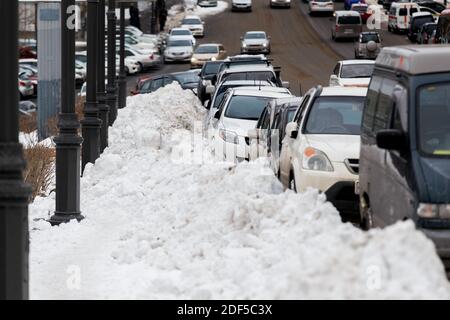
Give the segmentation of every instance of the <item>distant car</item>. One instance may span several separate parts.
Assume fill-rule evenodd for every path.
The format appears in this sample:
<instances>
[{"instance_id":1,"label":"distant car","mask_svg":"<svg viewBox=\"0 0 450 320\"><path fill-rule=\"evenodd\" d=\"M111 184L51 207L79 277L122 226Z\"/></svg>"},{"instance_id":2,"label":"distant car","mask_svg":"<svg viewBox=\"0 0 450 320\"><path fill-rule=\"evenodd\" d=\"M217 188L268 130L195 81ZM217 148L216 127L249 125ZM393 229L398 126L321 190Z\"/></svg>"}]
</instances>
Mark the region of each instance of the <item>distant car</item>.
<instances>
[{"instance_id":1,"label":"distant car","mask_svg":"<svg viewBox=\"0 0 450 320\"><path fill-rule=\"evenodd\" d=\"M36 112L37 108L36 104L33 102L29 100L24 100L26 101L20 101L19 104L19 110L25 113L32 114L30 113Z\"/></svg>"},{"instance_id":2,"label":"distant car","mask_svg":"<svg viewBox=\"0 0 450 320\"><path fill-rule=\"evenodd\" d=\"M210 61L223 60L226 56L226 52L222 44L214 43L208 44L202 44L198 46L195 50L191 59L191 67L195 68L202 67L205 62Z\"/></svg>"},{"instance_id":3,"label":"distant car","mask_svg":"<svg viewBox=\"0 0 450 320\"><path fill-rule=\"evenodd\" d=\"M437 28L437 23L432 22L423 24L419 31L417 35L417 43L420 44L429 44L432 38L433 32L435 32Z\"/></svg>"},{"instance_id":4,"label":"distant car","mask_svg":"<svg viewBox=\"0 0 450 320\"><path fill-rule=\"evenodd\" d=\"M379 33L375 31L371 31L367 32L362 32L359 37L355 44L355 59L376 59L381 49L381 39Z\"/></svg>"},{"instance_id":5,"label":"distant car","mask_svg":"<svg viewBox=\"0 0 450 320\"><path fill-rule=\"evenodd\" d=\"M331 38L336 41L343 38L350 39L355 39L359 36L362 31L362 21L359 12L355 11L335 11L334 22L331 27Z\"/></svg>"},{"instance_id":6,"label":"distant car","mask_svg":"<svg viewBox=\"0 0 450 320\"><path fill-rule=\"evenodd\" d=\"M34 94L34 88L32 83L27 77L25 73L21 73L18 77L18 89L20 96L21 101L22 99L31 98Z\"/></svg>"},{"instance_id":7,"label":"distant car","mask_svg":"<svg viewBox=\"0 0 450 320\"><path fill-rule=\"evenodd\" d=\"M270 7L272 8L279 7L290 8L291 6L291 0L269 0L270 2Z\"/></svg>"},{"instance_id":8,"label":"distant car","mask_svg":"<svg viewBox=\"0 0 450 320\"><path fill-rule=\"evenodd\" d=\"M218 3L217 0L199 0L198 3L199 6L202 7L217 7Z\"/></svg>"},{"instance_id":9,"label":"distant car","mask_svg":"<svg viewBox=\"0 0 450 320\"><path fill-rule=\"evenodd\" d=\"M261 114L269 100L277 98L290 97L291 93L286 88L272 87L266 86L261 88L257 87L241 87L228 90L225 94L218 110L216 111L208 129L213 132L212 137L212 144L217 158L232 162L248 160L248 131L254 128Z\"/></svg>"},{"instance_id":10,"label":"distant car","mask_svg":"<svg viewBox=\"0 0 450 320\"><path fill-rule=\"evenodd\" d=\"M363 23L366 23L368 19L372 14L370 10L368 5L364 3L353 3L350 10L359 12Z\"/></svg>"},{"instance_id":11,"label":"distant car","mask_svg":"<svg viewBox=\"0 0 450 320\"><path fill-rule=\"evenodd\" d=\"M173 73L160 75L154 77L148 78L142 78L137 81L136 89L131 92L134 95L140 94L151 93L165 86L174 82L178 82L183 89L188 89L196 92L199 79L199 74L200 70L189 70L191 71Z\"/></svg>"},{"instance_id":12,"label":"distant car","mask_svg":"<svg viewBox=\"0 0 450 320\"><path fill-rule=\"evenodd\" d=\"M270 54L271 50L270 37L266 35L265 31L248 31L241 39L241 53L261 53Z\"/></svg>"},{"instance_id":13,"label":"distant car","mask_svg":"<svg viewBox=\"0 0 450 320\"><path fill-rule=\"evenodd\" d=\"M419 31L423 24L427 23L431 23L435 22L435 20L432 14L428 12L415 12L417 13L413 13L412 18L411 16L407 35L409 40L414 43L417 41L417 35Z\"/></svg>"},{"instance_id":14,"label":"distant car","mask_svg":"<svg viewBox=\"0 0 450 320\"><path fill-rule=\"evenodd\" d=\"M330 77L329 86L336 86L353 87L357 86L362 87L367 87L370 81L374 68L375 62L372 60L343 60L338 62L333 70L333 73Z\"/></svg>"},{"instance_id":15,"label":"distant car","mask_svg":"<svg viewBox=\"0 0 450 320\"><path fill-rule=\"evenodd\" d=\"M231 10L234 11L252 11L252 0L232 0L232 6Z\"/></svg>"},{"instance_id":16,"label":"distant car","mask_svg":"<svg viewBox=\"0 0 450 320\"><path fill-rule=\"evenodd\" d=\"M204 22L197 16L193 16L189 15L184 18L181 22L181 27L189 29L192 33L194 37L204 37L205 33L204 32Z\"/></svg>"},{"instance_id":17,"label":"distant car","mask_svg":"<svg viewBox=\"0 0 450 320\"><path fill-rule=\"evenodd\" d=\"M344 0L344 10L350 10L352 5L358 3L366 3L365 0Z\"/></svg>"},{"instance_id":18,"label":"distant car","mask_svg":"<svg viewBox=\"0 0 450 320\"><path fill-rule=\"evenodd\" d=\"M206 87L212 84L212 80L214 76L217 76L217 74L223 61L219 60L214 61L208 61L204 63L199 75L200 78L198 84L197 91L197 95L202 104L203 104L212 97L209 93L206 93Z\"/></svg>"},{"instance_id":19,"label":"distant car","mask_svg":"<svg viewBox=\"0 0 450 320\"><path fill-rule=\"evenodd\" d=\"M334 2L331 0L310 0L308 4L308 11L310 15L316 14L319 13L324 13L333 14L335 9L334 6Z\"/></svg>"},{"instance_id":20,"label":"distant car","mask_svg":"<svg viewBox=\"0 0 450 320\"><path fill-rule=\"evenodd\" d=\"M359 217L359 198L356 192L358 174L361 122L367 88L351 88L323 87L318 86L308 91L294 117L293 121L286 125L286 135L282 148L290 151L282 153L280 167L280 179L284 186L298 192L303 192L310 188L317 189L325 193L327 198L341 213Z\"/></svg>"},{"instance_id":21,"label":"distant car","mask_svg":"<svg viewBox=\"0 0 450 320\"><path fill-rule=\"evenodd\" d=\"M408 31L409 26L410 18L414 13L419 12L420 6L416 3L407 3L393 2L390 6L389 12L388 25L388 31L395 33L402 33Z\"/></svg>"},{"instance_id":22,"label":"distant car","mask_svg":"<svg viewBox=\"0 0 450 320\"><path fill-rule=\"evenodd\" d=\"M164 52L164 63L171 62L190 62L193 55L193 48L192 41L188 39L175 39L169 38L166 48Z\"/></svg>"},{"instance_id":23,"label":"distant car","mask_svg":"<svg viewBox=\"0 0 450 320\"><path fill-rule=\"evenodd\" d=\"M130 63L137 63L138 67L137 72L141 72L145 70L150 68L159 66L161 64L161 60L159 55L155 53L147 54L145 54L141 51L130 48L126 48L125 51L125 56L126 60L130 61Z\"/></svg>"},{"instance_id":24,"label":"distant car","mask_svg":"<svg viewBox=\"0 0 450 320\"><path fill-rule=\"evenodd\" d=\"M192 46L196 46L196 40L192 32L187 28L173 28L170 32L168 39L169 40L189 40L192 42Z\"/></svg>"}]
</instances>

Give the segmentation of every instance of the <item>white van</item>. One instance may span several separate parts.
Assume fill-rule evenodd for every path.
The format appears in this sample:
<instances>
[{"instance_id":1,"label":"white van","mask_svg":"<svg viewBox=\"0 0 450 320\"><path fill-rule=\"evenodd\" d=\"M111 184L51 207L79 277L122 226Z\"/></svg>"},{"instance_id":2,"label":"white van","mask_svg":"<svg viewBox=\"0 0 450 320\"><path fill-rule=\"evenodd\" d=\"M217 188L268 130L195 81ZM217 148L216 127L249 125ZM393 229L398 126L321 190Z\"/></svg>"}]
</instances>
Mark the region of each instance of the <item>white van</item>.
<instances>
[{"instance_id":1,"label":"white van","mask_svg":"<svg viewBox=\"0 0 450 320\"><path fill-rule=\"evenodd\" d=\"M394 2L391 6L389 13L388 27L388 31L396 33L402 32L406 32L409 27L410 18L413 13L421 11L417 3L404 3Z\"/></svg>"}]
</instances>

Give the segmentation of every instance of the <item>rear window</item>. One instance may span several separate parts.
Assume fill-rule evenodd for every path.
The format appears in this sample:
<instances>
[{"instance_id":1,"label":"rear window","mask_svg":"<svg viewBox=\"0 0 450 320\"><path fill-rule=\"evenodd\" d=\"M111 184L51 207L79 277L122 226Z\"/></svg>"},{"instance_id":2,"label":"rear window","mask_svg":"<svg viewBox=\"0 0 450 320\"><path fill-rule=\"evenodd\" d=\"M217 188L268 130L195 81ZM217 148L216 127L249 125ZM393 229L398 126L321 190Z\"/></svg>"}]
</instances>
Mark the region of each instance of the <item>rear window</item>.
<instances>
[{"instance_id":1,"label":"rear window","mask_svg":"<svg viewBox=\"0 0 450 320\"><path fill-rule=\"evenodd\" d=\"M182 36L191 35L191 32L188 30L173 30L171 34L171 35L176 36Z\"/></svg>"},{"instance_id":2,"label":"rear window","mask_svg":"<svg viewBox=\"0 0 450 320\"><path fill-rule=\"evenodd\" d=\"M406 8L403 8L399 9L399 16L407 16L408 13Z\"/></svg>"},{"instance_id":3,"label":"rear window","mask_svg":"<svg viewBox=\"0 0 450 320\"><path fill-rule=\"evenodd\" d=\"M352 64L350 65L343 65L342 67L341 74L341 78L370 78L372 75L374 68L374 64Z\"/></svg>"},{"instance_id":4,"label":"rear window","mask_svg":"<svg viewBox=\"0 0 450 320\"><path fill-rule=\"evenodd\" d=\"M205 75L216 74L218 73L220 66L221 68L221 63L207 63L209 62L205 63L202 73L203 74Z\"/></svg>"},{"instance_id":5,"label":"rear window","mask_svg":"<svg viewBox=\"0 0 450 320\"><path fill-rule=\"evenodd\" d=\"M361 20L359 16L343 16L338 18L338 24L351 25L357 25L361 24Z\"/></svg>"},{"instance_id":6,"label":"rear window","mask_svg":"<svg viewBox=\"0 0 450 320\"><path fill-rule=\"evenodd\" d=\"M201 20L192 18L188 18L190 19L183 19L182 22L183 25L191 25L202 24Z\"/></svg>"},{"instance_id":7,"label":"rear window","mask_svg":"<svg viewBox=\"0 0 450 320\"><path fill-rule=\"evenodd\" d=\"M262 113L268 102L271 98L266 97L244 96L232 96L231 100L225 113L225 117L246 120L253 120L255 121L259 119Z\"/></svg>"}]
</instances>

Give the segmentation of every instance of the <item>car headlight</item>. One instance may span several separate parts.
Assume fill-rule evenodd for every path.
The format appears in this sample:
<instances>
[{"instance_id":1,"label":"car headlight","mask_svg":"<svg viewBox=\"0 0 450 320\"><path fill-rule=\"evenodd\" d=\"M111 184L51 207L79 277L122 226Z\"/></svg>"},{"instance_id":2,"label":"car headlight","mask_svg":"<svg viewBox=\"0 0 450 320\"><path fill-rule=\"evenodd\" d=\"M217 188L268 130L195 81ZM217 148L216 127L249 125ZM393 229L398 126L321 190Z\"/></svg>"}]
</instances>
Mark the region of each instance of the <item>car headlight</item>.
<instances>
[{"instance_id":1,"label":"car headlight","mask_svg":"<svg viewBox=\"0 0 450 320\"><path fill-rule=\"evenodd\" d=\"M417 212L418 216L422 218L450 219L450 204L433 204L421 203L418 207Z\"/></svg>"},{"instance_id":2,"label":"car headlight","mask_svg":"<svg viewBox=\"0 0 450 320\"><path fill-rule=\"evenodd\" d=\"M211 60L212 61L216 61L216 57L212 57Z\"/></svg>"},{"instance_id":3,"label":"car headlight","mask_svg":"<svg viewBox=\"0 0 450 320\"><path fill-rule=\"evenodd\" d=\"M246 43L242 43L242 47L245 48L247 47Z\"/></svg>"},{"instance_id":4,"label":"car headlight","mask_svg":"<svg viewBox=\"0 0 450 320\"><path fill-rule=\"evenodd\" d=\"M330 161L324 152L317 149L310 147L306 147L303 153L302 165L303 169L318 171L325 171L329 172L334 171L334 169Z\"/></svg>"},{"instance_id":5,"label":"car headlight","mask_svg":"<svg viewBox=\"0 0 450 320\"><path fill-rule=\"evenodd\" d=\"M266 47L267 47L267 43L264 43L263 46Z\"/></svg>"},{"instance_id":6,"label":"car headlight","mask_svg":"<svg viewBox=\"0 0 450 320\"><path fill-rule=\"evenodd\" d=\"M197 61L198 60L194 57L191 58L191 63L196 63Z\"/></svg>"},{"instance_id":7,"label":"car headlight","mask_svg":"<svg viewBox=\"0 0 450 320\"><path fill-rule=\"evenodd\" d=\"M237 144L239 143L239 140L237 135L235 132L229 131L222 129L221 130L220 128L219 133L220 138L226 142Z\"/></svg>"}]
</instances>

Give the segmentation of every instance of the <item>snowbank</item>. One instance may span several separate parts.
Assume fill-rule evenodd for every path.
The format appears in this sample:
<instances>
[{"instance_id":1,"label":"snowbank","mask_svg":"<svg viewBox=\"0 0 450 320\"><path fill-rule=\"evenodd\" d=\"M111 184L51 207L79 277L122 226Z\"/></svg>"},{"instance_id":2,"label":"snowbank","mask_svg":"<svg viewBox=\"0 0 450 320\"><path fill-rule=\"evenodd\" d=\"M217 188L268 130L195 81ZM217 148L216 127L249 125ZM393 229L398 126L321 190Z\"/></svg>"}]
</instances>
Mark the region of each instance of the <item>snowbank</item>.
<instances>
[{"instance_id":1,"label":"snowbank","mask_svg":"<svg viewBox=\"0 0 450 320\"><path fill-rule=\"evenodd\" d=\"M228 8L228 3L224 1L218 1L217 7L203 7L197 6L197 0L185 0L184 5L182 4L173 5L168 11L168 19L166 23L166 29L170 30L171 28L178 27L180 24L182 19L187 15L197 15L204 18L218 14L224 11Z\"/></svg>"},{"instance_id":2,"label":"snowbank","mask_svg":"<svg viewBox=\"0 0 450 320\"><path fill-rule=\"evenodd\" d=\"M25 148L29 148L35 145L39 145L44 146L49 148L53 148L56 146L53 142L52 138L48 138L41 141L39 141L38 135L38 131L34 131L30 133L19 132L19 141L23 146Z\"/></svg>"},{"instance_id":3,"label":"snowbank","mask_svg":"<svg viewBox=\"0 0 450 320\"><path fill-rule=\"evenodd\" d=\"M52 228L43 219L54 210L54 198L39 198L30 206L31 264L30 268L31 298L36 299L278 299L349 298L450 299L450 289L441 263L435 253L433 244L417 231L411 223L401 223L381 231L362 232L351 225L341 223L338 213L318 192L311 190L303 194L284 192L276 178L268 172L267 164L261 161L234 166L230 164L190 161L173 155L195 152L199 145L192 146L191 141L198 141L198 135L191 136L192 130L198 128L193 121L201 121L204 111L191 91L184 91L175 83L152 94L129 97L127 108L119 110L119 116L110 133L110 146L94 166L89 166L82 179L82 210L86 220Z\"/></svg>"}]
</instances>

